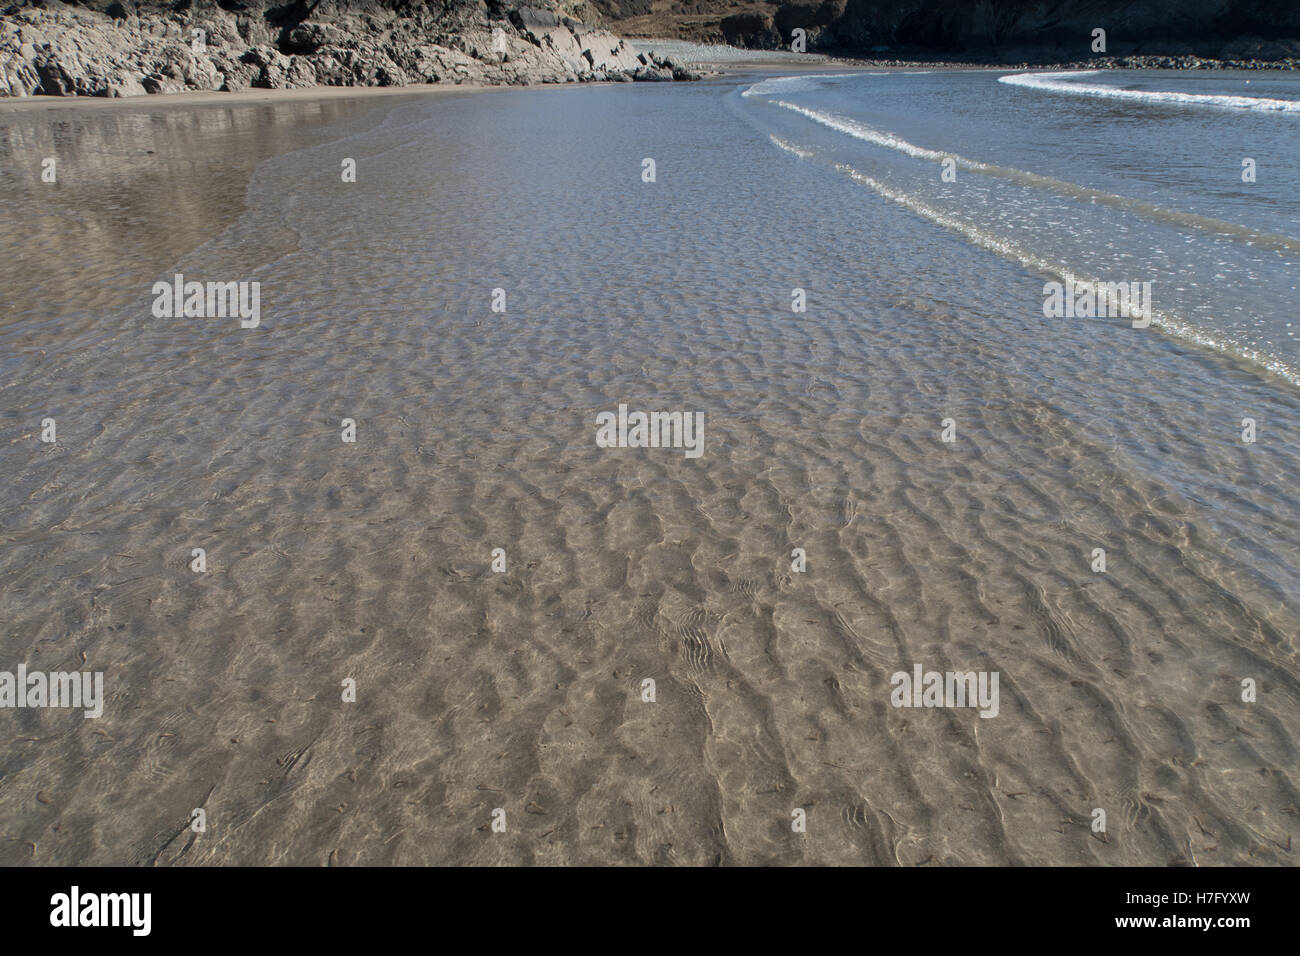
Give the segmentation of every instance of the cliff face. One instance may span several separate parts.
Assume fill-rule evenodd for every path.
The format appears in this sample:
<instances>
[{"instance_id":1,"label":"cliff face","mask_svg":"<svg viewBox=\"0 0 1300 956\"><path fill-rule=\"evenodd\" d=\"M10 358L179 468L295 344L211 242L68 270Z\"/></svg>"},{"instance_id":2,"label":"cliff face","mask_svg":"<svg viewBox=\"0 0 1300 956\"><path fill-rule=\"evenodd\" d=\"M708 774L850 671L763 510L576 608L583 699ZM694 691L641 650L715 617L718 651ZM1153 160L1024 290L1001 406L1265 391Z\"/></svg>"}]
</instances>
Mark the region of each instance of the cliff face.
<instances>
[{"instance_id":1,"label":"cliff face","mask_svg":"<svg viewBox=\"0 0 1300 956\"><path fill-rule=\"evenodd\" d=\"M1108 54L1164 54L1195 51L1204 55L1219 55L1225 45L1248 35L1273 41L1300 36L1300 4L1292 0L975 0L846 0L842 12L820 32L820 43L865 50L882 45L961 51L998 48L1058 50L1063 56L1086 57L1090 52L1093 28L1106 29Z\"/></svg>"},{"instance_id":2,"label":"cliff face","mask_svg":"<svg viewBox=\"0 0 1300 956\"><path fill-rule=\"evenodd\" d=\"M785 3L756 0L590 0L606 20L629 36L666 36L758 48L789 47L793 28L805 29L809 51L871 55L905 50L926 51L939 56L968 55L1056 62L1090 58L1093 28L1106 29L1108 55L1176 56L1186 54L1227 59L1272 59L1300 56L1300 2L1296 0L795 0Z\"/></svg>"},{"instance_id":3,"label":"cliff face","mask_svg":"<svg viewBox=\"0 0 1300 956\"><path fill-rule=\"evenodd\" d=\"M238 91L251 87L275 89L320 86L401 86L413 83L529 84L603 80L664 80L690 78L688 71L636 51L608 31L587 26L570 15L589 10L581 0L530 0L527 6L508 0L366 0L324 0L275 3L264 0L178 0L174 2L98 0L69 4L47 0L0 7L0 95L67 95L122 96L190 90Z\"/></svg>"}]
</instances>

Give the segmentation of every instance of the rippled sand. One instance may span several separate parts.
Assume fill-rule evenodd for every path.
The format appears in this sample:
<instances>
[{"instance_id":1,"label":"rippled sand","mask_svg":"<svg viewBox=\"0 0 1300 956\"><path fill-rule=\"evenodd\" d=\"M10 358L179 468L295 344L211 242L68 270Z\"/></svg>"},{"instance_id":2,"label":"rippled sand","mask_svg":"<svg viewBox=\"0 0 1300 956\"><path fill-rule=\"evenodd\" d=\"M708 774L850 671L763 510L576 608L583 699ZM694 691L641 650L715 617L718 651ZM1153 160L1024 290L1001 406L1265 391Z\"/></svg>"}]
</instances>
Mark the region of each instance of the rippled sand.
<instances>
[{"instance_id":1,"label":"rippled sand","mask_svg":"<svg viewBox=\"0 0 1300 956\"><path fill-rule=\"evenodd\" d=\"M109 697L101 720L62 711L1 711L0 862L45 864L1291 864L1300 808L1294 785L1300 694L1296 656L1300 397L1287 385L1188 346L1105 322L1045 331L1017 303L1039 301L1042 280L777 149L708 83L679 89L611 88L452 96L412 102L250 107L246 120L142 119L127 111L89 113L60 134L41 113L6 118L6 164L29 163L52 134L96 175L97 206L82 204L70 160L58 186L64 226L42 219L34 232L6 223L2 322L0 596L5 668L103 670ZM234 320L154 320L148 286L176 270L197 278L262 280L263 328L243 331ZM595 415L618 406L705 412L705 453L596 447ZM999 672L1001 713L890 707L890 674L924 668ZM17 213L53 215L38 180L8 174ZM1243 408L1263 423L1256 446L1237 439ZM358 158L359 182L339 183L340 158ZM790 313L791 287L809 289L808 313ZM44 416L58 419L57 445L37 441ZM189 571L192 547L207 549L208 572ZM639 181L644 156L657 158L658 182ZM207 833L186 827L192 808L206 809ZM1090 571L1093 548L1108 550L1108 573ZM344 417L358 421L357 444L339 440ZM1240 701L1242 678L1258 681L1258 702ZM791 573L791 549L806 549L807 573ZM957 443L940 442L941 419L957 422ZM792 809L807 810L807 833L791 832ZM495 287L507 290L507 313L490 312ZM1106 833L1090 830L1094 807L1107 810ZM507 572L492 572L492 548L505 549ZM506 833L491 832L493 809L506 810ZM95 165L113 142L123 158Z\"/></svg>"}]
</instances>

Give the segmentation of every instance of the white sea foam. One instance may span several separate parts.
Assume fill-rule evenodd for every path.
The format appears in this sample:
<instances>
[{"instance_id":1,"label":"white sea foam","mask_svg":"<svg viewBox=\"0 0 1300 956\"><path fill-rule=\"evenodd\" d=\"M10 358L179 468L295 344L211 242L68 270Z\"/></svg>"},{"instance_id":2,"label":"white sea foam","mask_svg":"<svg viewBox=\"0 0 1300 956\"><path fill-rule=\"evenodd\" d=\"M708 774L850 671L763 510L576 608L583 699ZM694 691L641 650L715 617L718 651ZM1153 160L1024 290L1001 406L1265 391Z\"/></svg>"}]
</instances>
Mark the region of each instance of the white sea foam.
<instances>
[{"instance_id":1,"label":"white sea foam","mask_svg":"<svg viewBox=\"0 0 1300 956\"><path fill-rule=\"evenodd\" d=\"M1000 83L1043 91L1075 95L1125 100L1134 102L1213 107L1296 114L1300 114L1300 101L1283 99L1160 91L1131 90L1100 84L1075 82L1076 78L1097 75L1102 71L1074 71L1068 72L1014 74L999 77Z\"/></svg>"},{"instance_id":2,"label":"white sea foam","mask_svg":"<svg viewBox=\"0 0 1300 956\"><path fill-rule=\"evenodd\" d=\"M881 131L849 118L801 106L781 100L773 100L774 104L797 113L822 125L860 140L888 148L918 159L937 162L951 159L959 168L982 175L1005 179L1030 187L1047 190L1076 200L1112 207L1159 222L1203 231L1294 255L1300 253L1300 240L1278 234L1261 232L1236 224L1109 193L1011 167L998 166L967 158L954 153L931 149L914 144L892 133Z\"/></svg>"},{"instance_id":3,"label":"white sea foam","mask_svg":"<svg viewBox=\"0 0 1300 956\"><path fill-rule=\"evenodd\" d=\"M962 235L971 243L1017 262L1029 269L1075 284L1097 284L1097 279L1063 264L1049 260L1012 241L1005 239L927 204L907 193L893 188L847 165L838 163L834 166L839 172L883 197L944 228ZM1151 325L1174 337L1208 348L1237 356L1262 367L1300 387L1300 370L1277 358L1238 344L1210 330L1193 325L1171 311L1155 309L1148 306L1132 311L1132 317L1149 320Z\"/></svg>"},{"instance_id":4,"label":"white sea foam","mask_svg":"<svg viewBox=\"0 0 1300 956\"><path fill-rule=\"evenodd\" d=\"M861 140L890 148L917 158L940 161L952 154L920 147L890 133L879 131L859 122L838 115L811 109L778 99L774 104L804 116L824 126Z\"/></svg>"},{"instance_id":5,"label":"white sea foam","mask_svg":"<svg viewBox=\"0 0 1300 956\"><path fill-rule=\"evenodd\" d=\"M1097 285L1098 280L1085 272L1044 257L1014 241L1007 239L866 174L845 163L832 163L835 170L886 199L939 226L962 236L969 242L1039 273L1058 277L1065 283ZM1193 325L1174 312L1152 308L1149 303L1132 311L1131 317L1145 320L1168 335L1247 360L1284 378L1294 385L1300 386L1300 369L1278 358L1241 345L1212 330ZM785 103L779 104L808 116L826 125L854 135L870 133L870 140L896 148L896 143L909 147L908 152L928 158L948 155L914 146L888 134L882 134L856 122ZM813 158L816 153L774 135L769 135L773 145L802 159Z\"/></svg>"},{"instance_id":6,"label":"white sea foam","mask_svg":"<svg viewBox=\"0 0 1300 956\"><path fill-rule=\"evenodd\" d=\"M771 141L780 148L797 156L802 159L810 158L816 154L812 151L803 149L773 134L769 134Z\"/></svg>"}]
</instances>

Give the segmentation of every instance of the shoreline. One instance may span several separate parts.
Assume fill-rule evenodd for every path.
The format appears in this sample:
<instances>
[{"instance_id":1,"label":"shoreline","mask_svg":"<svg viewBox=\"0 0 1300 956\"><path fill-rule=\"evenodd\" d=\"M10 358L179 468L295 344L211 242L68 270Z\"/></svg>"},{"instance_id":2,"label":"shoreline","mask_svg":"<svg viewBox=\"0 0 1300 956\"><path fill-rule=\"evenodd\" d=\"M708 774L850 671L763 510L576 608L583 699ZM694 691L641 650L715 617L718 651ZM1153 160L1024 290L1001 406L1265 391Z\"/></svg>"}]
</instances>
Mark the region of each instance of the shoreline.
<instances>
[{"instance_id":1,"label":"shoreline","mask_svg":"<svg viewBox=\"0 0 1300 956\"><path fill-rule=\"evenodd\" d=\"M849 54L755 49L649 37L625 36L621 40L644 52L665 56L701 71L696 82L754 70L804 69L871 70L1096 71L1261 72L1292 72L1300 69L1300 57L1277 60L1230 60L1190 56L1141 55L1043 63L992 61L978 54L934 59L924 50L908 56L884 58L858 57ZM46 109L69 109L95 104L126 106L146 102L151 105L232 105L395 96L417 96L432 93L556 89L611 85L626 81L592 79L561 83L486 83L470 80L457 83L422 83L393 86L354 85L283 88L251 87L236 91L192 90L116 97L83 95L56 95L0 96L0 114Z\"/></svg>"},{"instance_id":2,"label":"shoreline","mask_svg":"<svg viewBox=\"0 0 1300 956\"><path fill-rule=\"evenodd\" d=\"M0 97L0 115L47 110L130 108L145 104L154 107L238 105L422 96L433 94L555 90L622 85L622 81L594 80L570 83L492 84L469 81L455 84L410 84L398 87L358 86L320 86L285 89L251 88L239 91L198 90L120 97L39 94L20 97ZM1100 64L1083 61L1049 64L984 63L975 61L932 60L864 59L816 54L782 54L778 51L750 51L730 47L738 53L774 54L769 56L723 60L704 58L691 61L691 66L706 69L697 82L758 70L912 70L919 69L972 71L1080 71L1103 72L1127 70L1164 70L1180 72L1292 72L1300 68L1300 64L1264 64L1243 66L1231 61L1214 61L1214 65L1174 66L1159 64L1129 65Z\"/></svg>"}]
</instances>

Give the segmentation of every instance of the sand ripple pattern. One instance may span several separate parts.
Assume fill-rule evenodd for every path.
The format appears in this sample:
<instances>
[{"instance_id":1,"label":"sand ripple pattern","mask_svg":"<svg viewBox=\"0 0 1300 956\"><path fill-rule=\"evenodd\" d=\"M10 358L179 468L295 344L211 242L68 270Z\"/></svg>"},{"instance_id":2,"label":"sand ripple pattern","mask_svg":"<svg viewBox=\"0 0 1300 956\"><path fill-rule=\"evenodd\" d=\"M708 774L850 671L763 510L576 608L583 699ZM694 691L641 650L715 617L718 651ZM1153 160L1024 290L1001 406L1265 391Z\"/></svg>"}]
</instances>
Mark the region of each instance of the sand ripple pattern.
<instances>
[{"instance_id":1,"label":"sand ripple pattern","mask_svg":"<svg viewBox=\"0 0 1300 956\"><path fill-rule=\"evenodd\" d=\"M125 864L1292 864L1300 823L1297 783L1300 396L1232 361L1115 324L1040 326L981 304L1038 299L1041 279L827 170L776 149L700 88L521 92L403 103L360 137L348 126L256 167L244 212L179 261L139 251L130 269L262 279L265 329L247 336L234 323L153 321L145 294L44 354L20 349L4 383L0 600L6 667L103 669L110 696L100 721L56 711L7 711L0 796L0 863ZM594 415L617 406L705 411L705 454L595 447ZM891 708L889 675L912 668L998 670L1002 713ZM1235 434L1245 404L1266 424L1267 440L1244 447ZM40 446L33 429L46 414L59 418L58 445ZM359 183L338 184L339 157L358 158ZM210 825L196 840L184 824L199 805ZM808 313L790 313L791 287L809 289ZM639 182L641 157L657 157L658 183ZM207 548L209 572L188 571L190 548ZM358 420L357 444L340 443L341 418ZM1090 571L1092 548L1108 549L1108 574ZM1240 702L1241 678L1258 681L1258 703ZM507 313L489 311L492 288L507 289ZM1089 830L1094 807L1108 810L1107 834ZM340 702L342 679L357 680L358 703ZM808 833L791 832L792 809L807 811ZM957 443L940 442L942 419L957 422ZM507 833L489 829L496 807L507 810ZM806 550L807 571L791 570L792 549Z\"/></svg>"}]
</instances>

